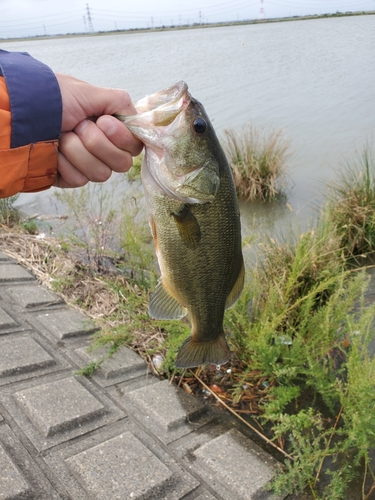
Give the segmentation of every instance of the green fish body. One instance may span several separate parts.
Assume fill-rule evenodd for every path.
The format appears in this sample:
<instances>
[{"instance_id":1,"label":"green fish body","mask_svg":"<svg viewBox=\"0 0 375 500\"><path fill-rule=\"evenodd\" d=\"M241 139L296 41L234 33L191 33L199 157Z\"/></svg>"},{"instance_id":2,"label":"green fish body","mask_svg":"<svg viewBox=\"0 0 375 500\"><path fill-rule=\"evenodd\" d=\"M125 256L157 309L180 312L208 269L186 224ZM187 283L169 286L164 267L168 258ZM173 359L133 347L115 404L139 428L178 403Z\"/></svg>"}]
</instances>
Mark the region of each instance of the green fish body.
<instances>
[{"instance_id":1,"label":"green fish body","mask_svg":"<svg viewBox=\"0 0 375 500\"><path fill-rule=\"evenodd\" d=\"M177 319L187 316L191 323L191 334L179 350L176 361L176 367L193 367L208 363L219 365L229 361L231 354L225 338L223 326L224 311L234 303L241 294L244 281L244 266L242 252L240 217L237 198L229 165L212 126L202 105L191 97L184 82L180 82L174 86L147 97L135 104L138 115L121 118L131 131L145 143L145 158L142 167L142 180L150 216L150 224L161 274L159 282L150 299L149 314L156 319Z\"/></svg>"}]
</instances>

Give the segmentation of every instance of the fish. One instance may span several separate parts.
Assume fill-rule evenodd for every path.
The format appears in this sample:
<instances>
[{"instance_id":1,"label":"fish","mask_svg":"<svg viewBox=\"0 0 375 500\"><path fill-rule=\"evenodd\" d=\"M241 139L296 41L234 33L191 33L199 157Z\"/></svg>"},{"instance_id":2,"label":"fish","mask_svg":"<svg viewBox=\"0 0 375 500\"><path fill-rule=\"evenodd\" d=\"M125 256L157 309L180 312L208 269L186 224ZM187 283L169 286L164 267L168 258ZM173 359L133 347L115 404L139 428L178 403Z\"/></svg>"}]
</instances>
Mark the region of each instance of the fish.
<instances>
[{"instance_id":1,"label":"fish","mask_svg":"<svg viewBox=\"0 0 375 500\"><path fill-rule=\"evenodd\" d=\"M225 337L223 323L225 310L234 304L242 292L245 274L242 248L240 214L237 197L229 164L212 125L202 104L189 93L188 86L183 80L165 89L145 97L134 104L137 114L129 116L117 116L146 147L141 170L141 177L149 214L149 221L161 275L155 290L150 297L148 311L152 318L160 320L180 319L186 316L191 324L191 333L179 349L175 362L176 368L190 368L206 364L222 365L231 359L231 352Z\"/></svg>"}]
</instances>

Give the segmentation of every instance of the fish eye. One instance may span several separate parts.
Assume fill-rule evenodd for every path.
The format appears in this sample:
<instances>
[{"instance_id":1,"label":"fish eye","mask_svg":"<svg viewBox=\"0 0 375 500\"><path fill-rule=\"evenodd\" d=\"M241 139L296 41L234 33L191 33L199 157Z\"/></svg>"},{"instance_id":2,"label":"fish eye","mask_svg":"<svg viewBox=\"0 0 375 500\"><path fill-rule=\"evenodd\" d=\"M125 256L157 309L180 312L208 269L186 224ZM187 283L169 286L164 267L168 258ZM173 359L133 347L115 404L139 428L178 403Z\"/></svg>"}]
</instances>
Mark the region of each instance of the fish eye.
<instances>
[{"instance_id":1,"label":"fish eye","mask_svg":"<svg viewBox=\"0 0 375 500\"><path fill-rule=\"evenodd\" d=\"M194 130L197 134L202 134L206 131L207 127L207 122L202 118L195 118L192 124L192 126Z\"/></svg>"}]
</instances>

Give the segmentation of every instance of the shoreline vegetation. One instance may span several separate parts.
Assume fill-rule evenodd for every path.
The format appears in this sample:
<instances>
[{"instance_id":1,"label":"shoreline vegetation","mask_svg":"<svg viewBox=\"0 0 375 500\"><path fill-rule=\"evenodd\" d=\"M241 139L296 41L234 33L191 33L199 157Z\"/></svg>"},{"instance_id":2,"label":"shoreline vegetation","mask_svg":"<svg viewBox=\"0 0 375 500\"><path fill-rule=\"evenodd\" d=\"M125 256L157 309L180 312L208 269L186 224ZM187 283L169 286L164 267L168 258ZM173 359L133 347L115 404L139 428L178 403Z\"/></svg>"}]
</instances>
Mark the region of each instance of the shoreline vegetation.
<instances>
[{"instance_id":1,"label":"shoreline vegetation","mask_svg":"<svg viewBox=\"0 0 375 500\"><path fill-rule=\"evenodd\" d=\"M236 26L258 24L283 22L330 18L359 16L368 15L375 15L375 10L371 11L351 11L312 15L277 18L253 19L237 21L230 21L215 23L197 23L181 25L163 25L159 27L147 28L135 28L89 32L79 32L63 34L27 36L23 37L14 37L0 38L1 42L11 42L27 40L34 40L55 39L71 37L77 37L100 36L119 34L129 34L150 32L171 31L176 31L190 29L212 28L217 27Z\"/></svg>"},{"instance_id":2,"label":"shoreline vegetation","mask_svg":"<svg viewBox=\"0 0 375 500\"><path fill-rule=\"evenodd\" d=\"M318 220L307 232L280 235L277 239L260 235L256 241L244 243L245 251L253 252L253 265L247 271L247 279L243 293L235 305L226 312L225 325L233 358L221 367L205 366L192 370L175 370L174 361L178 348L191 329L185 321L155 321L147 316L148 295L156 286L158 273L148 226L140 218L140 203L136 202L133 210L119 208L114 199L114 190L106 191L97 183L76 191L64 190L56 195L68 207L69 215L63 236L56 238L41 234L38 220L23 220L13 207L14 199L0 200L0 249L34 272L40 282L61 295L68 304L85 312L102 329L93 335L91 350L96 359L79 372L88 377L115 351L126 345L142 356L156 375L172 380L188 392L231 412L264 439L265 445L285 466L273 482L275 493L299 493L307 489L314 500L370 500L375 490L375 467L372 460L375 447L375 384L374 328L375 302L368 290L375 249L375 159L369 145L337 172L335 183L328 185ZM138 183L139 162L135 163L133 178Z\"/></svg>"}]
</instances>

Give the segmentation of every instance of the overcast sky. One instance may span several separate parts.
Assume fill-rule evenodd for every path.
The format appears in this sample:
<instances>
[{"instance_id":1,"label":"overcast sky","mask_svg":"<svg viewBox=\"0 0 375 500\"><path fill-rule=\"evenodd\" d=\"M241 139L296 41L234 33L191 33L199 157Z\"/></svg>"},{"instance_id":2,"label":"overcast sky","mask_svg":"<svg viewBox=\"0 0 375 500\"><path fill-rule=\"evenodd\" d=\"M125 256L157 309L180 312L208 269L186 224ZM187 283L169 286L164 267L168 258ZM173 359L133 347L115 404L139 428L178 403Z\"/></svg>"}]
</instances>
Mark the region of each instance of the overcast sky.
<instances>
[{"instance_id":1,"label":"overcast sky","mask_svg":"<svg viewBox=\"0 0 375 500\"><path fill-rule=\"evenodd\" d=\"M262 15L266 18L313 14L319 14L350 11L375 10L375 0L262 0L213 0L89 0L88 4L79 0L0 0L0 38L71 33L94 31L171 25L251 19L259 19ZM91 25L88 19L90 11Z\"/></svg>"}]
</instances>

